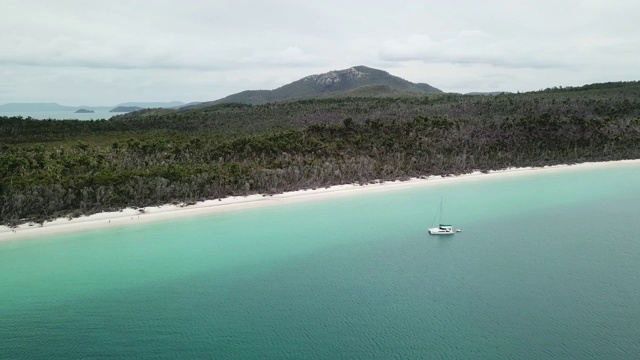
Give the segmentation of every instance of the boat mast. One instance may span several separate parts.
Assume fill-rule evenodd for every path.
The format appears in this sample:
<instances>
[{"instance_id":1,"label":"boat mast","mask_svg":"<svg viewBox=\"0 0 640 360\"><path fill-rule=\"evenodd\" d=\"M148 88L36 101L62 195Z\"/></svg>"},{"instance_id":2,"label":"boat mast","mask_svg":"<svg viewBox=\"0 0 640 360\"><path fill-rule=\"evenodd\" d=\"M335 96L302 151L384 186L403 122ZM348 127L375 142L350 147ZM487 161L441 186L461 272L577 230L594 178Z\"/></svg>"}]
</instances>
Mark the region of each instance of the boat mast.
<instances>
[{"instance_id":1,"label":"boat mast","mask_svg":"<svg viewBox=\"0 0 640 360\"><path fill-rule=\"evenodd\" d=\"M443 199L441 196L440 208L440 212L439 210L440 216L439 221L439 225L442 224L443 205Z\"/></svg>"}]
</instances>

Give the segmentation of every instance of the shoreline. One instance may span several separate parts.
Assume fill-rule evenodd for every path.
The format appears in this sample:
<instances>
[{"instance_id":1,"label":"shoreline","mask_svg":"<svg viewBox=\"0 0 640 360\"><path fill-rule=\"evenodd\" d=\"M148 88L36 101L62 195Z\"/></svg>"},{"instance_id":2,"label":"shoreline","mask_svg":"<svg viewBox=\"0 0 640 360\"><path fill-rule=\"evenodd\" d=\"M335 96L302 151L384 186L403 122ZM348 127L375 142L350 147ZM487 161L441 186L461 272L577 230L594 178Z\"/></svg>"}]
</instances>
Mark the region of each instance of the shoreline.
<instances>
[{"instance_id":1,"label":"shoreline","mask_svg":"<svg viewBox=\"0 0 640 360\"><path fill-rule=\"evenodd\" d=\"M565 164L541 167L508 168L484 173L477 171L471 173L453 176L431 176L424 178L412 178L406 181L387 181L361 185L355 184L337 185L325 188L292 191L273 195L257 195L229 197L221 199L208 200L191 205L166 205L144 208L145 212L141 213L135 209L129 208L116 212L104 212L71 219L61 218L46 222L41 226L37 224L23 224L15 228L0 225L0 242L7 242L103 229L113 227L120 227L197 216L294 203L303 201L322 200L342 196L422 187L439 184L446 184L462 181L529 175L541 172L596 169L601 168L627 166L640 166L640 159L602 162L589 162L569 165Z\"/></svg>"}]
</instances>

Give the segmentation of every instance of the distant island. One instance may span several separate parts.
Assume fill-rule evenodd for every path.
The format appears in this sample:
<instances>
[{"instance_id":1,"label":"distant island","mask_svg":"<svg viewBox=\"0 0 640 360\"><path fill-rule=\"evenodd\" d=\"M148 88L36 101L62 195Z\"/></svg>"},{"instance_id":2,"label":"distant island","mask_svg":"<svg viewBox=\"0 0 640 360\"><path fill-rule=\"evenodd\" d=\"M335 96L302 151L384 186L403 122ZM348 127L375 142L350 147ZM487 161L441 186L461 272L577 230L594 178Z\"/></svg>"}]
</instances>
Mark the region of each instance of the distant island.
<instances>
[{"instance_id":1,"label":"distant island","mask_svg":"<svg viewBox=\"0 0 640 360\"><path fill-rule=\"evenodd\" d=\"M123 112L121 113L131 112L139 110L143 109L142 108L137 106L119 106L109 111L110 112Z\"/></svg>"},{"instance_id":2,"label":"distant island","mask_svg":"<svg viewBox=\"0 0 640 360\"><path fill-rule=\"evenodd\" d=\"M93 110L83 109L79 109L74 112L75 113L92 113L96 112Z\"/></svg>"},{"instance_id":3,"label":"distant island","mask_svg":"<svg viewBox=\"0 0 640 360\"><path fill-rule=\"evenodd\" d=\"M108 111L113 108L112 112L127 112L132 110L115 111L121 107L133 107L137 108L136 110L143 108L176 108L188 105L194 105L194 103L185 104L184 102L176 101L172 101L170 102L129 102L112 105L106 105L94 106L83 104L67 106L56 103L12 103L0 104L0 113L5 112L23 112L27 113L32 112L43 112L64 111L75 112L79 110Z\"/></svg>"}]
</instances>

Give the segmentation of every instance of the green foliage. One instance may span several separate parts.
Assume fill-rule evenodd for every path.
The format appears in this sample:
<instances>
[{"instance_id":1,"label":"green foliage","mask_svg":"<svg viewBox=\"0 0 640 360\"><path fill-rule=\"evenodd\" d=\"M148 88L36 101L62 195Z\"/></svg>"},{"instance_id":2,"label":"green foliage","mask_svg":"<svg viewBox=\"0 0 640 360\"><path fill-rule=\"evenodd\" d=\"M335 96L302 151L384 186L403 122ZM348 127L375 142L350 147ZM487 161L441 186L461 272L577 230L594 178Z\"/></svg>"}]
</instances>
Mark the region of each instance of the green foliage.
<instances>
[{"instance_id":1,"label":"green foliage","mask_svg":"<svg viewBox=\"0 0 640 360\"><path fill-rule=\"evenodd\" d=\"M234 195L263 194L348 183L401 179L420 176L455 174L516 166L532 166L636 158L640 157L640 107L637 83L620 86L593 86L580 90L557 90L526 94L507 94L487 97L451 95L438 95L425 98L342 98L259 105L223 105L201 110L149 112L143 111L106 121L38 120L18 118L0 118L0 222L11 226L26 221L40 223L51 218L170 203L185 203Z\"/></svg>"}]
</instances>

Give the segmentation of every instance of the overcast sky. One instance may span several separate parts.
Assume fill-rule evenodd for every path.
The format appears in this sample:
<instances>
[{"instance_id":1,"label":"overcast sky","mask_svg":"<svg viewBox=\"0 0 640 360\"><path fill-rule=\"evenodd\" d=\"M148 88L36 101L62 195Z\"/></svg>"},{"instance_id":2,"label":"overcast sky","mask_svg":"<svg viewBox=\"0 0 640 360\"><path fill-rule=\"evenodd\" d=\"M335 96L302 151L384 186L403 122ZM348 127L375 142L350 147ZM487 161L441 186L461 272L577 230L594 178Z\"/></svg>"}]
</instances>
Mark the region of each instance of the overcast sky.
<instances>
[{"instance_id":1,"label":"overcast sky","mask_svg":"<svg viewBox=\"0 0 640 360\"><path fill-rule=\"evenodd\" d=\"M0 0L0 104L11 102L56 102L66 105L109 105L129 101L203 101L217 99L245 89L272 89L306 76L361 65L382 69L413 82L424 82L448 92L495 91L527 91L556 86L576 86L594 82L640 80L640 24L640 1L636 0L450 0L342 1L334 0L266 0L262 1L170 0Z\"/></svg>"}]
</instances>

